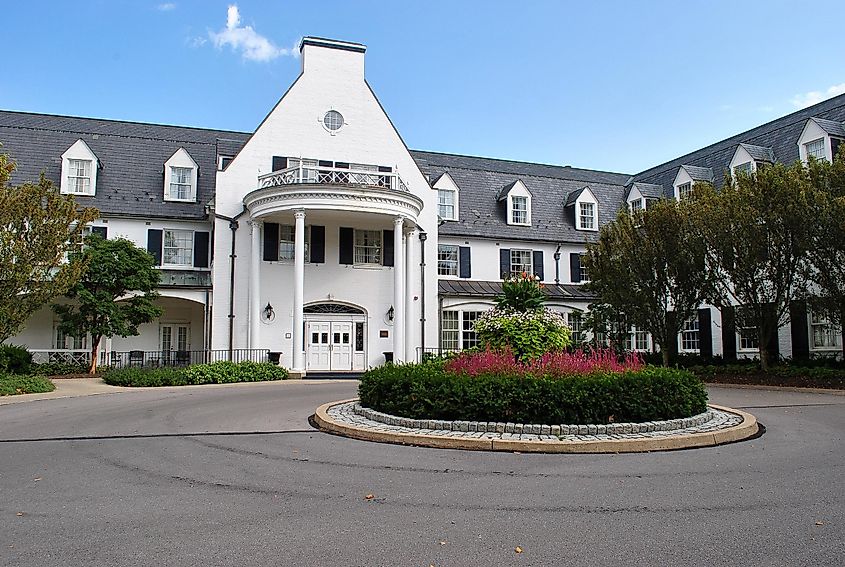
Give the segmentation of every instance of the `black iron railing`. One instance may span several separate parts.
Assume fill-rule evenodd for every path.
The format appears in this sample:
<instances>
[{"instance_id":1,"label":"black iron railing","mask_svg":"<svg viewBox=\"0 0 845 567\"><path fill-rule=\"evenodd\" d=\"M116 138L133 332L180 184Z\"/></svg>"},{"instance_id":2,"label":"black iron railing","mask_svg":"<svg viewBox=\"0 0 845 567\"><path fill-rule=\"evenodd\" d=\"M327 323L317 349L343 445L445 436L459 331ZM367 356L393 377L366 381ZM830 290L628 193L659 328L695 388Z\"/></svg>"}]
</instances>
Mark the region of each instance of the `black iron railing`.
<instances>
[{"instance_id":1,"label":"black iron railing","mask_svg":"<svg viewBox=\"0 0 845 567\"><path fill-rule=\"evenodd\" d=\"M260 362L270 362L270 351L266 349L221 349L219 350L185 351L145 351L137 350L122 352L111 351L102 363L116 368L133 367L177 367L224 361L241 362L245 361Z\"/></svg>"},{"instance_id":2,"label":"black iron railing","mask_svg":"<svg viewBox=\"0 0 845 567\"><path fill-rule=\"evenodd\" d=\"M416 348L417 362L421 362L453 354L460 352L460 349L450 349L435 347L428 347L424 348L418 347Z\"/></svg>"}]
</instances>

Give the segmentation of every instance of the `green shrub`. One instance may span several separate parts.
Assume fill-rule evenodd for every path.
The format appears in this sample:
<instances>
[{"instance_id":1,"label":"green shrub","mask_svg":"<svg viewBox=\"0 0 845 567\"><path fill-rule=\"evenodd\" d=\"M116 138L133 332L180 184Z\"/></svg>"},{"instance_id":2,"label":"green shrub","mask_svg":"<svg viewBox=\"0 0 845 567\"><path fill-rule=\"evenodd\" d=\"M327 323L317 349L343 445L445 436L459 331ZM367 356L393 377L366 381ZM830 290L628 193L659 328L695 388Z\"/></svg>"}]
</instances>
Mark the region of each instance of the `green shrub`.
<instances>
[{"instance_id":1,"label":"green shrub","mask_svg":"<svg viewBox=\"0 0 845 567\"><path fill-rule=\"evenodd\" d=\"M10 345L0 345L0 372L4 372L21 375L31 373L32 355L24 346Z\"/></svg>"},{"instance_id":2,"label":"green shrub","mask_svg":"<svg viewBox=\"0 0 845 567\"><path fill-rule=\"evenodd\" d=\"M173 386L279 380L286 379L289 373L286 369L270 363L243 362L237 363L222 361L213 363L193 365L186 368L131 368L110 369L105 372L103 379L108 384L119 386L143 387L150 386Z\"/></svg>"},{"instance_id":3,"label":"green shrub","mask_svg":"<svg viewBox=\"0 0 845 567\"><path fill-rule=\"evenodd\" d=\"M417 419L465 420L545 424L601 424L615 422L640 422L688 417L706 411L707 393L701 381L688 371L653 367L621 373L600 372L564 378L526 377L504 374L489 374L474 377L446 372L442 363L387 365L365 372L358 387L361 405L390 414Z\"/></svg>"},{"instance_id":4,"label":"green shrub","mask_svg":"<svg viewBox=\"0 0 845 567\"><path fill-rule=\"evenodd\" d=\"M81 365L65 362L49 362L47 363L33 363L31 369L33 373L44 376L59 376L73 374L83 374L87 373L89 369L87 364Z\"/></svg>"},{"instance_id":5,"label":"green shrub","mask_svg":"<svg viewBox=\"0 0 845 567\"><path fill-rule=\"evenodd\" d=\"M0 396L4 396L22 394L52 392L55 388L54 384L49 380L40 376L26 376L6 374L0 374Z\"/></svg>"},{"instance_id":6,"label":"green shrub","mask_svg":"<svg viewBox=\"0 0 845 567\"><path fill-rule=\"evenodd\" d=\"M531 311L517 311L512 309L497 307L482 314L476 322L474 328L478 335L480 344L492 350L511 350L520 361L528 361L541 357L544 353L561 351L571 344L570 330L559 313L543 308Z\"/></svg>"}]
</instances>

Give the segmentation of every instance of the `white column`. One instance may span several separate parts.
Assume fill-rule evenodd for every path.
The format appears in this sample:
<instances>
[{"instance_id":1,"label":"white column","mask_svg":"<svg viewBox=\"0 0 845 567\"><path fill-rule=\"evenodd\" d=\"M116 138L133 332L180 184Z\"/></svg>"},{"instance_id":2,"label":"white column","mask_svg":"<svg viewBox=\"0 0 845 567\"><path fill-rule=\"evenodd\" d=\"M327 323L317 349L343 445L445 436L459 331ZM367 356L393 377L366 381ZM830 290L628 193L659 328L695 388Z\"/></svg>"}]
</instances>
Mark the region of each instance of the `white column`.
<instances>
[{"instance_id":1,"label":"white column","mask_svg":"<svg viewBox=\"0 0 845 567\"><path fill-rule=\"evenodd\" d=\"M405 362L405 295L404 282L405 278L403 236L403 220L400 216L394 219L394 319L393 323L394 331L393 341L394 361L399 362Z\"/></svg>"},{"instance_id":2,"label":"white column","mask_svg":"<svg viewBox=\"0 0 845 567\"><path fill-rule=\"evenodd\" d=\"M413 341L413 327L415 319L413 315L415 308L415 302L413 301L414 277L414 249L416 230L410 230L405 237L405 307L405 355L407 361L413 361L416 359Z\"/></svg>"},{"instance_id":3,"label":"white column","mask_svg":"<svg viewBox=\"0 0 845 567\"><path fill-rule=\"evenodd\" d=\"M294 286L293 327L292 335L293 339L293 366L292 370L301 372L305 369L302 345L303 339L303 326L304 318L303 313L304 291L304 269L305 251L304 247L305 237L305 210L296 210L295 215L295 255Z\"/></svg>"},{"instance_id":4,"label":"white column","mask_svg":"<svg viewBox=\"0 0 845 567\"><path fill-rule=\"evenodd\" d=\"M261 251L260 241L262 222L254 220L250 222L252 231L251 238L250 269L249 286L249 314L248 318L249 324L248 344L249 348L259 348L259 335L261 311L260 298L260 273Z\"/></svg>"}]
</instances>

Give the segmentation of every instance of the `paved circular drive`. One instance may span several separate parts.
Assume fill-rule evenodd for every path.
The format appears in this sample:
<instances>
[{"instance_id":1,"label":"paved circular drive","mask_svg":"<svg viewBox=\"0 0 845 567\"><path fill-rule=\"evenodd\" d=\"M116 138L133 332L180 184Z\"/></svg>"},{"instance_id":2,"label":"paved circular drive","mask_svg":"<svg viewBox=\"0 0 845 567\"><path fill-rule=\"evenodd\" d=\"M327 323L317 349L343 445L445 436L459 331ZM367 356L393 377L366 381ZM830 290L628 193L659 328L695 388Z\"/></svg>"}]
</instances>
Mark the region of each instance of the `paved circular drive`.
<instances>
[{"instance_id":1,"label":"paved circular drive","mask_svg":"<svg viewBox=\"0 0 845 567\"><path fill-rule=\"evenodd\" d=\"M603 425L545 425L495 422L420 420L394 416L363 407L354 399L324 404L316 410L315 421L322 430L367 441L387 442L430 447L475 450L559 453L610 453L655 451L717 445L745 439L758 434L758 423L753 415L733 409L713 405L704 413L688 418L640 423L618 423Z\"/></svg>"}]
</instances>

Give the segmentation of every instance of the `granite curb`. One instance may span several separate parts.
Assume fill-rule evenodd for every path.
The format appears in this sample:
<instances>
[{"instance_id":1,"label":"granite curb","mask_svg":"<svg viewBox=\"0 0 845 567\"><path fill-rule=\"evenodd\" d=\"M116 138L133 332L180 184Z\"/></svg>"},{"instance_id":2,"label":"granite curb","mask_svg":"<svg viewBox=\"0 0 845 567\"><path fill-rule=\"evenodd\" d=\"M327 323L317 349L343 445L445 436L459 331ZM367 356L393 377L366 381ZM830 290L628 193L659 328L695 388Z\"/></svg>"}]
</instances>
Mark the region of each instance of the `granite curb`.
<instances>
[{"instance_id":1,"label":"granite curb","mask_svg":"<svg viewBox=\"0 0 845 567\"><path fill-rule=\"evenodd\" d=\"M609 424L621 427L624 433L596 433L592 433L589 426L568 426L570 432L577 427L578 433L552 433L552 426L529 425L529 432L540 426L540 433L508 433L508 423L486 423L482 431L469 432L469 424L478 422L442 422L438 420L408 420L412 426L405 425L407 419L380 413L379 417L389 421L377 421L367 417L362 413L369 408L352 409L357 398L326 403L317 409L313 420L324 431L361 440L438 448L496 451L558 453L610 453L659 451L719 445L749 438L758 433L757 421L753 415L731 408L710 404L707 412L681 420L671 420L673 429L651 429L645 424ZM524 432L526 425L512 423L514 432L521 425ZM651 422L653 428L670 422ZM426 428L418 428L413 426L425 422ZM580 435L581 427L587 427L587 433ZM633 425L638 425L639 433L633 432ZM436 429L447 424L449 429Z\"/></svg>"}]
</instances>

